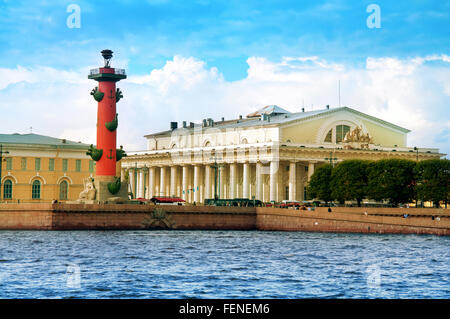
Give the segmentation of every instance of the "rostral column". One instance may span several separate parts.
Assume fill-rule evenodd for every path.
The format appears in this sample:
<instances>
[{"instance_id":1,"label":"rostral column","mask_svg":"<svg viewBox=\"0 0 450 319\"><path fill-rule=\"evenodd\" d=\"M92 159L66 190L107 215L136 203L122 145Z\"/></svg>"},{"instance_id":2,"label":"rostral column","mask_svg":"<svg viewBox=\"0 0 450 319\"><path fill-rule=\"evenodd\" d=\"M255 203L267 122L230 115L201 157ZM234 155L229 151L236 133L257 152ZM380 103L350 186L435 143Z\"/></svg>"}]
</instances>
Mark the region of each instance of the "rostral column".
<instances>
[{"instance_id":1,"label":"rostral column","mask_svg":"<svg viewBox=\"0 0 450 319\"><path fill-rule=\"evenodd\" d=\"M116 144L118 121L118 115L116 111L116 104L123 96L121 91L116 86L116 82L126 78L125 70L112 68L110 62L113 51L106 49L101 52L105 62L104 67L90 70L89 78L98 82L98 86L93 89L91 94L98 103L97 124L97 143L95 148L92 144L87 154L96 162L96 169L95 186L97 190L97 194L96 199L102 201L106 200L111 197L127 197L126 191L127 187L121 187L120 177L116 177L116 164L122 157L126 155L122 148L117 149Z\"/></svg>"}]
</instances>

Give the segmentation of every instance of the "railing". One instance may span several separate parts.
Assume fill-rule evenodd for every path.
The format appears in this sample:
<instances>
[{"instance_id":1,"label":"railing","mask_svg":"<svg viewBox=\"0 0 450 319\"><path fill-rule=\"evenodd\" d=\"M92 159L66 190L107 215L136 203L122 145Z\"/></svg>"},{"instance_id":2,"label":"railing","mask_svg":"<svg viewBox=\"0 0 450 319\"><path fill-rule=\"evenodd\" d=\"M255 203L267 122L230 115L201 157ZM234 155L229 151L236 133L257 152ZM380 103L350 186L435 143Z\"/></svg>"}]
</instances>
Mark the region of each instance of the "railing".
<instances>
[{"instance_id":1,"label":"railing","mask_svg":"<svg viewBox=\"0 0 450 319\"><path fill-rule=\"evenodd\" d=\"M93 75L100 74L100 72L99 68L95 68L97 69L91 69L90 71L90 75Z\"/></svg>"},{"instance_id":2,"label":"railing","mask_svg":"<svg viewBox=\"0 0 450 319\"><path fill-rule=\"evenodd\" d=\"M121 75L126 75L125 69L114 69L114 74ZM101 73L100 70L100 68L94 68L96 69L91 69L90 71L90 75L96 75Z\"/></svg>"}]
</instances>

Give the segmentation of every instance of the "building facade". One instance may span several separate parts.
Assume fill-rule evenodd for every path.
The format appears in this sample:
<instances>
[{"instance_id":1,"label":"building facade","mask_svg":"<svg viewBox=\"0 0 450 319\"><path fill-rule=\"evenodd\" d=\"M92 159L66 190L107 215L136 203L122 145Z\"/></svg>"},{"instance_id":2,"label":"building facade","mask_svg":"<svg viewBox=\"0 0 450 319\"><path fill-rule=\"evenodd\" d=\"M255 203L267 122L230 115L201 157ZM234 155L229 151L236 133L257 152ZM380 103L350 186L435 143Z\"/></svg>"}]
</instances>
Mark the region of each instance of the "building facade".
<instances>
[{"instance_id":1,"label":"building facade","mask_svg":"<svg viewBox=\"0 0 450 319\"><path fill-rule=\"evenodd\" d=\"M205 119L200 123L189 123L183 122L180 128L176 122L171 122L169 130L145 136L149 145L146 151L130 153L122 161L122 177L128 176L130 191L135 197L150 198L154 196L178 196L191 203L200 203L209 198L217 196L223 199L242 198L256 199L264 201L305 200L307 183L317 167L326 163L336 163L348 159L366 159L371 160L391 158L400 158L418 160L439 158L443 156L438 149L407 147L407 129L363 113L348 107L331 108L327 107L318 111L291 113L273 104L239 119L215 121L211 119Z\"/></svg>"},{"instance_id":2,"label":"building facade","mask_svg":"<svg viewBox=\"0 0 450 319\"><path fill-rule=\"evenodd\" d=\"M84 187L83 180L95 173L95 163L85 154L90 145L36 134L0 134L0 143L4 152L9 152L4 154L1 168L1 192L0 197L3 202L50 202L54 200L63 201L76 200Z\"/></svg>"}]
</instances>

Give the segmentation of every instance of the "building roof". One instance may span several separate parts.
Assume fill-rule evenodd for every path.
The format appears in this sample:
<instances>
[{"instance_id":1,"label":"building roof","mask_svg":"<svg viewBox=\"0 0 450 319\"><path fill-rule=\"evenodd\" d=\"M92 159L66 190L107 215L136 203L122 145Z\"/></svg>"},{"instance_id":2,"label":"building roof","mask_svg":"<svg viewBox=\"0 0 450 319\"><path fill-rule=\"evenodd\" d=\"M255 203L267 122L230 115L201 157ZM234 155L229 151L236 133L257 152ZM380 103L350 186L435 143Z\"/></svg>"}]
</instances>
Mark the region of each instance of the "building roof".
<instances>
[{"instance_id":1,"label":"building roof","mask_svg":"<svg viewBox=\"0 0 450 319\"><path fill-rule=\"evenodd\" d=\"M56 138L48 136L31 133L25 134L13 133L15 134L0 134L0 144L16 144L39 145L43 145L55 147L87 149L90 145L84 143L71 141L69 140Z\"/></svg>"},{"instance_id":2,"label":"building roof","mask_svg":"<svg viewBox=\"0 0 450 319\"><path fill-rule=\"evenodd\" d=\"M327 108L319 110L301 112L291 113L275 105L270 106L267 106L253 113L251 113L245 118L214 122L214 127L220 129L242 128L259 126L280 125L299 120L305 120L324 115L344 111L348 111L357 115L371 120L392 128L393 129L406 133L411 131L407 129L394 124L358 111L346 106L333 108ZM152 137L168 135L173 131L168 130L152 134L146 135L144 137ZM194 128L190 127L182 128L185 129L192 130L196 127L201 127L203 124L194 124ZM268 115L266 120L261 119L261 116L255 115L258 113Z\"/></svg>"},{"instance_id":3,"label":"building roof","mask_svg":"<svg viewBox=\"0 0 450 319\"><path fill-rule=\"evenodd\" d=\"M276 105L269 105L247 115L247 118L256 117L258 117L262 115L262 114L271 115L286 114L290 113L290 112Z\"/></svg>"}]
</instances>

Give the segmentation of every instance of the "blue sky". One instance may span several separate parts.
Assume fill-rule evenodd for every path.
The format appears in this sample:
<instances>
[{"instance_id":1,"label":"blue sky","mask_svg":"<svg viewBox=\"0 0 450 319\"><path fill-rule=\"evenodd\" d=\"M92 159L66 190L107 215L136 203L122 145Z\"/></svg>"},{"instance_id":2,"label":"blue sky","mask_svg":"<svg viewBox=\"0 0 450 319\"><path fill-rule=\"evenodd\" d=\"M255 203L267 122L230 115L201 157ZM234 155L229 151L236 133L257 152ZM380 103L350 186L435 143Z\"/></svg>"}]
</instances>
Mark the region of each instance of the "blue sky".
<instances>
[{"instance_id":1,"label":"blue sky","mask_svg":"<svg viewBox=\"0 0 450 319\"><path fill-rule=\"evenodd\" d=\"M246 59L251 56L263 56L270 59L278 59L284 56L304 56L317 55L327 59L349 63L364 63L366 56L387 56L406 57L428 54L449 52L450 1L346 1L342 0L332 1L288 1L284 0L270 1L166 1L162 0L148 1L30 1L10 0L0 2L0 64L4 67L13 67L18 64L39 65L50 58L48 65L65 68L74 68L86 61L96 62L99 49L105 47L115 48L122 58L128 59L129 72L141 74L163 66L166 61L175 55L194 56L221 70L227 80L237 80L245 77L247 68ZM382 28L370 30L366 25L367 14L366 9L370 3L377 3L381 8ZM66 28L67 6L74 3L81 7L81 29Z\"/></svg>"},{"instance_id":2,"label":"blue sky","mask_svg":"<svg viewBox=\"0 0 450 319\"><path fill-rule=\"evenodd\" d=\"M101 64L100 49L111 48L115 53L113 65L126 68L131 81L123 86L145 97L125 103L129 115L124 124L135 128L123 142L133 148L145 148L142 135L164 128L170 120L199 120L210 111L216 116L236 116L240 109L249 110L272 103L294 111L300 104L315 105L336 105L336 93L333 87L339 78L342 82L343 99L356 108L413 130L412 143L438 148L449 154L450 119L448 115L450 88L448 81L450 45L450 1L387 1L317 1L233 1L110 0L106 1L36 1L0 0L0 67L4 78L0 80L0 111L4 112L13 105L16 112L29 113L30 104L38 103L44 112L23 117L21 122L10 109L11 122L3 130L22 130L32 126L44 133L56 136L63 134L82 139L93 139L87 127L76 132L76 123L64 122L61 126L45 124L60 113L57 105L69 107L70 102L59 93L52 96L51 89L60 90L71 89L79 93L94 84L84 81L89 68ZM423 95L384 96L389 89L373 79L374 70L368 68L368 61L374 61L379 75L395 83L407 78L409 85L425 90ZM297 74L298 94L294 89L286 94L296 96L289 101L277 94L280 75L289 76L293 72ZM167 106L168 113L156 116L157 123L133 123L132 115L140 111L155 117L156 101ZM373 2L381 7L381 28L368 29L366 7ZM78 4L81 10L81 28L67 28L66 21L69 14L66 10L69 4ZM262 88L250 73L262 76L264 68L276 69L273 82ZM303 77L318 81L314 84L320 92L313 94L310 86L301 87ZM363 83L357 88L374 98L354 97L359 94L346 79ZM434 123L433 135L422 136L419 130L427 130L427 123ZM213 108L210 103L218 100L236 104L236 108L228 108L219 103ZM405 119L408 108L419 110L417 117ZM33 98L19 97L24 89L36 92ZM242 97L243 92L263 89L257 94ZM153 83L155 77L166 83L164 88ZM82 108L82 103L93 101L81 99L72 106ZM320 76L333 79L333 83L323 84ZM167 82L167 71L176 82ZM59 84L58 72L66 74ZM423 79L430 77L430 88ZM378 90L370 91L376 81ZM306 61L298 57L316 57ZM294 67L301 63L301 72ZM179 85L175 92L172 83Z\"/></svg>"}]
</instances>

